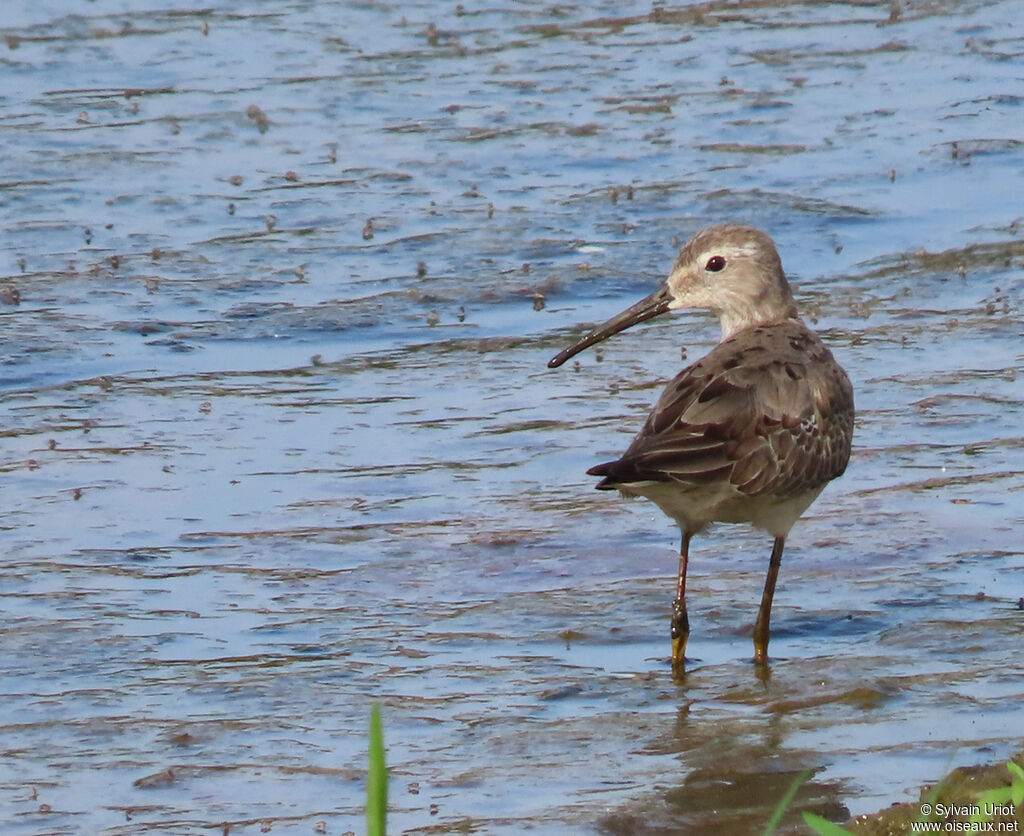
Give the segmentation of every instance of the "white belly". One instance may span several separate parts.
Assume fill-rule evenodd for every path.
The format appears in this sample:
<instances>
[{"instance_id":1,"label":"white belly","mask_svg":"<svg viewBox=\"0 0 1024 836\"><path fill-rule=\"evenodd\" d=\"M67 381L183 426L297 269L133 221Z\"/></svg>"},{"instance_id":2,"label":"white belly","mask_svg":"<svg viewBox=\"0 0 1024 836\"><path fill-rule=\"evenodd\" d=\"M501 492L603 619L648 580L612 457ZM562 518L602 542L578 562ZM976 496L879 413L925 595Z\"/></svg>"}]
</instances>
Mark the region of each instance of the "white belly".
<instances>
[{"instance_id":1,"label":"white belly","mask_svg":"<svg viewBox=\"0 0 1024 836\"><path fill-rule=\"evenodd\" d=\"M742 495L730 484L709 485L698 488L674 482L637 482L618 485L619 490L626 496L642 496L651 500L685 532L694 533L701 531L711 522L748 523L777 537L785 537L793 525L820 493L824 485L794 496L780 497Z\"/></svg>"}]
</instances>

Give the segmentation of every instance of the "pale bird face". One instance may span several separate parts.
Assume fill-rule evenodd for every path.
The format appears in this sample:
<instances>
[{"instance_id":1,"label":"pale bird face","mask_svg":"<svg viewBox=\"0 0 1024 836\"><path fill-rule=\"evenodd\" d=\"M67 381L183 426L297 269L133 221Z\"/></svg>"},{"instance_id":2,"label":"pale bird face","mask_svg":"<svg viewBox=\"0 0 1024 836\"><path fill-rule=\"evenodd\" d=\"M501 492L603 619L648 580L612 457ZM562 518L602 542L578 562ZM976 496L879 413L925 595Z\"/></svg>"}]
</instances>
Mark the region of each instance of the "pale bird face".
<instances>
[{"instance_id":1,"label":"pale bird face","mask_svg":"<svg viewBox=\"0 0 1024 836\"><path fill-rule=\"evenodd\" d=\"M698 308L709 309L721 315L736 309L743 309L778 294L786 285L780 261L772 240L756 229L737 225L722 225L709 228L695 235L681 250L666 281L671 298L670 309Z\"/></svg>"}]
</instances>

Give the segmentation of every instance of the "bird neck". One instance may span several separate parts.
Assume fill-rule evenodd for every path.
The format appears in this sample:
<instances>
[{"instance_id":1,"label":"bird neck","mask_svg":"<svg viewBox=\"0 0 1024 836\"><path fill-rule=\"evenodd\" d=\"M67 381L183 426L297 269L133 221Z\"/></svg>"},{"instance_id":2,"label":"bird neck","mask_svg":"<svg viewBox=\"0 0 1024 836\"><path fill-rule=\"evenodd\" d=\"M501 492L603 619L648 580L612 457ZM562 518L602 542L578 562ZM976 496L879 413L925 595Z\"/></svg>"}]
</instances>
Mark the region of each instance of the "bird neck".
<instances>
[{"instance_id":1,"label":"bird neck","mask_svg":"<svg viewBox=\"0 0 1024 836\"><path fill-rule=\"evenodd\" d=\"M719 311L720 322L723 341L744 330L761 326L778 324L787 321L800 321L792 296L788 292L776 298L742 299L733 299L734 303Z\"/></svg>"}]
</instances>

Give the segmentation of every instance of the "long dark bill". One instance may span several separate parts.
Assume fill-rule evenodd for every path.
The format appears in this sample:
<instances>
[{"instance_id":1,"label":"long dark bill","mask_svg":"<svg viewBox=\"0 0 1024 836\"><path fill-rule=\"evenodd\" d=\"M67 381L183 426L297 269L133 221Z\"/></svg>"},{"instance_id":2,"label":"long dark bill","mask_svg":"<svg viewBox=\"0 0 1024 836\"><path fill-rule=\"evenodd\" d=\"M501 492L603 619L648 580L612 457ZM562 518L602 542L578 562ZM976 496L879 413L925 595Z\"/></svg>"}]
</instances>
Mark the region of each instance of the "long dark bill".
<instances>
[{"instance_id":1,"label":"long dark bill","mask_svg":"<svg viewBox=\"0 0 1024 836\"><path fill-rule=\"evenodd\" d=\"M655 317L668 311L672 298L667 285L662 285L658 290L607 321L593 330L572 346L562 351L549 361L548 368L556 368L581 351L607 338L636 324Z\"/></svg>"}]
</instances>

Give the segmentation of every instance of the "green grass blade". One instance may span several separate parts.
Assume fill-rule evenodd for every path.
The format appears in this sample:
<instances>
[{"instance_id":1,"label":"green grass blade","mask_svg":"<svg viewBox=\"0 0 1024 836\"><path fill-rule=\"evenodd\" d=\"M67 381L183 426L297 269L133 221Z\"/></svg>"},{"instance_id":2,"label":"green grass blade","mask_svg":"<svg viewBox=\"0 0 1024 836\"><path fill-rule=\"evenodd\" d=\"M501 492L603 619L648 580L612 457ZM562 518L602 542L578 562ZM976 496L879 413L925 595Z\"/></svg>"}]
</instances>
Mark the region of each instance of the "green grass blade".
<instances>
[{"instance_id":1,"label":"green grass blade","mask_svg":"<svg viewBox=\"0 0 1024 836\"><path fill-rule=\"evenodd\" d=\"M1024 800L1024 770L1016 763L1012 761L1007 763L1007 767L1012 776L1011 783L1011 802L1016 806L1020 806Z\"/></svg>"},{"instance_id":2,"label":"green grass blade","mask_svg":"<svg viewBox=\"0 0 1024 836\"><path fill-rule=\"evenodd\" d=\"M799 789L812 773L812 769L807 769L798 774L793 780L790 786L778 803L764 830L764 836L771 836L775 831L778 825L793 799Z\"/></svg>"},{"instance_id":3,"label":"green grass blade","mask_svg":"<svg viewBox=\"0 0 1024 836\"><path fill-rule=\"evenodd\" d=\"M852 836L849 831L815 814L803 811L802 815L806 824L812 828L818 836Z\"/></svg>"},{"instance_id":4,"label":"green grass blade","mask_svg":"<svg viewBox=\"0 0 1024 836\"><path fill-rule=\"evenodd\" d=\"M369 762L367 780L366 826L367 836L385 836L386 830L387 798L387 771L385 759L382 729L379 706L374 705L371 711L369 745Z\"/></svg>"}]
</instances>

